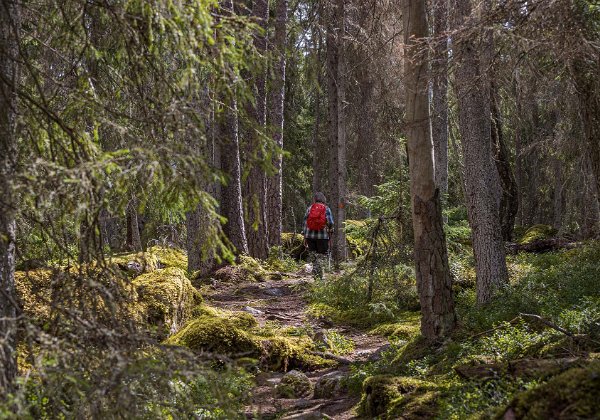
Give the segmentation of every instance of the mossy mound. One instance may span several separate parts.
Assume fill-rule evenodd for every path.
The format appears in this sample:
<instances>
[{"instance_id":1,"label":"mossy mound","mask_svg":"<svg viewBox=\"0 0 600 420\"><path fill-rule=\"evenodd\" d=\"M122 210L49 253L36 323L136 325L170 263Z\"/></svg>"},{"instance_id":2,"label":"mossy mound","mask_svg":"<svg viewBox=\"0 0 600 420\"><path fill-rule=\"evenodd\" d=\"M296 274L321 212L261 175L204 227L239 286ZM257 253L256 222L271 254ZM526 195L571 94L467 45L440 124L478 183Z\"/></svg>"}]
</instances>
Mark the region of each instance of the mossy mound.
<instances>
[{"instance_id":1,"label":"mossy mound","mask_svg":"<svg viewBox=\"0 0 600 420\"><path fill-rule=\"evenodd\" d=\"M392 340L410 340L414 338L420 334L420 323L417 318L416 322L407 322L391 323L383 324L371 330L371 333L384 336L385 337Z\"/></svg>"},{"instance_id":2,"label":"mossy mound","mask_svg":"<svg viewBox=\"0 0 600 420\"><path fill-rule=\"evenodd\" d=\"M315 344L308 336L290 337L279 334L266 334L257 327L257 322L252 315L244 312L229 311L201 305L194 309L195 318L177 333L166 340L166 344L184 346L196 351L203 351L226 355L233 358L246 357L257 359L262 367L274 371L285 371L296 368L308 370L330 366L336 363L310 354L315 348Z\"/></svg>"},{"instance_id":3,"label":"mossy mound","mask_svg":"<svg viewBox=\"0 0 600 420\"><path fill-rule=\"evenodd\" d=\"M137 312L140 316L143 323L156 329L157 335L162 338L179 330L184 323L191 319L193 310L202 300L200 294L192 285L181 268L172 267L153 271L136 277L133 281L137 294Z\"/></svg>"},{"instance_id":4,"label":"mossy mound","mask_svg":"<svg viewBox=\"0 0 600 420\"><path fill-rule=\"evenodd\" d=\"M400 377L389 375L378 375L366 379L363 384L363 395L359 409L361 414L370 418L380 416L387 418L425 418L435 414L436 407L435 402L436 394L431 390L435 387L431 384L420 380L408 377ZM408 409L416 415L414 416L407 416ZM416 414L423 414L421 417Z\"/></svg>"},{"instance_id":5,"label":"mossy mound","mask_svg":"<svg viewBox=\"0 0 600 420\"><path fill-rule=\"evenodd\" d=\"M117 254L111 258L110 262L121 269L127 271L127 264L134 263L140 264L141 272L147 273L158 269L175 267L187 272L187 266L188 262L186 252L178 248L154 246L144 252Z\"/></svg>"},{"instance_id":6,"label":"mossy mound","mask_svg":"<svg viewBox=\"0 0 600 420\"><path fill-rule=\"evenodd\" d=\"M243 255L239 255L237 264L225 266L220 268L213 273L211 277L223 282L236 284L241 283L259 281L264 281L269 278L269 272L263 267L259 261L249 256Z\"/></svg>"},{"instance_id":7,"label":"mossy mound","mask_svg":"<svg viewBox=\"0 0 600 420\"><path fill-rule=\"evenodd\" d=\"M584 368L573 368L551 379L547 382L537 387L519 394L513 400L507 409L496 418L506 418L504 414L513 415L509 418L528 419L575 419L583 418L587 419L596 418L600 412L600 361L596 361Z\"/></svg>"},{"instance_id":8,"label":"mossy mound","mask_svg":"<svg viewBox=\"0 0 600 420\"><path fill-rule=\"evenodd\" d=\"M278 385L276 387L276 394L281 398L301 398L310 396L313 390L312 384L307 376L302 372L296 370L292 370L285 374Z\"/></svg>"},{"instance_id":9,"label":"mossy mound","mask_svg":"<svg viewBox=\"0 0 600 420\"><path fill-rule=\"evenodd\" d=\"M244 330L236 326L234 322L227 319L205 315L195 319L190 322L176 334L166 340L167 344L184 346L196 351L217 353L234 357L258 357L261 353L260 341Z\"/></svg>"},{"instance_id":10,"label":"mossy mound","mask_svg":"<svg viewBox=\"0 0 600 420\"><path fill-rule=\"evenodd\" d=\"M550 225L539 224L529 227L518 241L519 244L524 245L529 244L536 241L550 238L555 236L558 231Z\"/></svg>"}]
</instances>

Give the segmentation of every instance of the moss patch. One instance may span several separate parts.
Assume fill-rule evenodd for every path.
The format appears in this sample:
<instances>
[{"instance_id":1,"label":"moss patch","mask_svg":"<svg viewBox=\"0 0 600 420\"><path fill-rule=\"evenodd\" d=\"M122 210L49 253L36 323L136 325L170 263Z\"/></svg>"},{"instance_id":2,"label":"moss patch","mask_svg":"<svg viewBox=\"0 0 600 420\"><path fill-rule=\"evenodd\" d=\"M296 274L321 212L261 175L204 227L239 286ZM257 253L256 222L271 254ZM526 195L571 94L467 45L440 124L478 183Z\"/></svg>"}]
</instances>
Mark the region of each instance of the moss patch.
<instances>
[{"instance_id":1,"label":"moss patch","mask_svg":"<svg viewBox=\"0 0 600 420\"><path fill-rule=\"evenodd\" d=\"M186 322L192 317L192 311L202 300L200 294L192 285L182 269L172 267L158 270L138 276L133 282L137 293L137 311L144 323L157 329L157 336L162 337L174 333Z\"/></svg>"},{"instance_id":2,"label":"moss patch","mask_svg":"<svg viewBox=\"0 0 600 420\"><path fill-rule=\"evenodd\" d=\"M584 368L575 368L553 378L546 383L517 395L511 403L508 409L496 418L502 418L505 412L510 411L519 419L563 418L595 418L600 412L600 362L594 362Z\"/></svg>"},{"instance_id":3,"label":"moss patch","mask_svg":"<svg viewBox=\"0 0 600 420\"><path fill-rule=\"evenodd\" d=\"M556 229L549 225L539 224L529 227L520 239L519 239L518 243L523 245L531 243L538 240L547 239L552 237L558 233Z\"/></svg>"},{"instance_id":4,"label":"moss patch","mask_svg":"<svg viewBox=\"0 0 600 420\"><path fill-rule=\"evenodd\" d=\"M365 416L370 417L383 416L387 418L397 418L401 414L407 418L419 418L404 415L405 410L409 410L414 413L426 413L430 415L434 415L436 408L435 400L436 394L431 390L435 387L427 382L408 377L399 377L388 375L379 375L367 378L363 384L363 395L360 405L360 413ZM423 417L430 417L426 415Z\"/></svg>"}]
</instances>

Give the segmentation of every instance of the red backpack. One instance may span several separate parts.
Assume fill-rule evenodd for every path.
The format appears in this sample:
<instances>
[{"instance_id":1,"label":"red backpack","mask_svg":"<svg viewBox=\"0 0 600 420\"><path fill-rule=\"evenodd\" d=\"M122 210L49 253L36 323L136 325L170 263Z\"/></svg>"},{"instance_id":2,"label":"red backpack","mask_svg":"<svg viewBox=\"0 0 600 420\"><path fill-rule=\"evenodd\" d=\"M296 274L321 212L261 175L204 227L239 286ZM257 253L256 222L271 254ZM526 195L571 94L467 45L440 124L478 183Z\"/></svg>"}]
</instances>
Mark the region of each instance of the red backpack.
<instances>
[{"instance_id":1,"label":"red backpack","mask_svg":"<svg viewBox=\"0 0 600 420\"><path fill-rule=\"evenodd\" d=\"M309 214L307 220L307 226L309 230L315 231L319 231L325 228L327 222L326 217L326 206L320 203L314 203L309 210Z\"/></svg>"}]
</instances>

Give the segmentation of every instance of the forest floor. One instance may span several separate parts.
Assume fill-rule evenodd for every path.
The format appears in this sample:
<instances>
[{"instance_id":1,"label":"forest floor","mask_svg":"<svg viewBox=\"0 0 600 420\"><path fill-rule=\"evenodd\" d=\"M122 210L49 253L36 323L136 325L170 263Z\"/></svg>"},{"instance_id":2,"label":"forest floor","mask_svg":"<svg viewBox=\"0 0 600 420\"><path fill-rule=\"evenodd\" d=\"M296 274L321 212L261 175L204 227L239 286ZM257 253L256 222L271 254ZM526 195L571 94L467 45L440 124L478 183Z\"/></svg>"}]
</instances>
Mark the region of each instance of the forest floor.
<instances>
[{"instance_id":1,"label":"forest floor","mask_svg":"<svg viewBox=\"0 0 600 420\"><path fill-rule=\"evenodd\" d=\"M298 273L283 273L282 279L234 284L220 284L205 296L211 305L224 309L248 312L255 316L261 327L273 322L285 327L305 328L317 337L328 331L334 331L342 335L353 343L353 349L339 358L343 361L337 367L308 372L304 372L314 386L323 375L330 374L346 377L350 369L350 364L376 358L389 344L385 338L365 333L344 325L336 325L330 319L315 318L308 315L306 293L314 279L309 275ZM246 408L245 416L249 418L320 419L324 418L347 419L357 418L354 408L361 398L343 391L330 399L315 399L312 394L304 398L278 398L275 389L284 374L279 372L261 372L257 376L251 402Z\"/></svg>"}]
</instances>

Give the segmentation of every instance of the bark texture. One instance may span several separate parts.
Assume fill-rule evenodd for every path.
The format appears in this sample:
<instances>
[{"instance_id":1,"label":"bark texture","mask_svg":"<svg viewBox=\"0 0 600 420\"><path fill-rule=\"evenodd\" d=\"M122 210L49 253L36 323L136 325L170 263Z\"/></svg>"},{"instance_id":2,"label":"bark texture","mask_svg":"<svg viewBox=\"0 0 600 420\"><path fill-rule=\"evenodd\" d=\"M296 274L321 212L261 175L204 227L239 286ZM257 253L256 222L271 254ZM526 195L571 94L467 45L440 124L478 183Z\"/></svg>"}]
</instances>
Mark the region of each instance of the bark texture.
<instances>
[{"instance_id":1,"label":"bark texture","mask_svg":"<svg viewBox=\"0 0 600 420\"><path fill-rule=\"evenodd\" d=\"M6 395L10 390L17 372L16 352L17 340L17 315L19 311L16 301L15 287L16 229L16 203L13 184L17 168L17 146L16 142L17 104L16 86L18 79L18 67L17 63L20 16L18 2L2 1L0 8L0 395Z\"/></svg>"},{"instance_id":2,"label":"bark texture","mask_svg":"<svg viewBox=\"0 0 600 420\"><path fill-rule=\"evenodd\" d=\"M327 20L327 73L328 107L328 135L329 149L331 154L329 163L329 179L330 189L328 197L335 221L335 229L331 246L332 257L336 264L345 259L346 255L346 241L344 229L346 198L346 141L345 100L345 71L343 34L345 29L345 6L343 0L337 0L333 3L329 3L330 8Z\"/></svg>"},{"instance_id":3,"label":"bark texture","mask_svg":"<svg viewBox=\"0 0 600 420\"><path fill-rule=\"evenodd\" d=\"M273 40L273 47L276 58L270 98L270 122L273 129L273 140L279 150L283 149L284 108L285 92L286 57L286 39L288 4L288 0L277 0L275 14L275 32ZM276 172L274 176L267 179L267 225L269 246L281 246L282 220L282 154L278 151L272 162Z\"/></svg>"},{"instance_id":4,"label":"bark texture","mask_svg":"<svg viewBox=\"0 0 600 420\"><path fill-rule=\"evenodd\" d=\"M219 125L218 135L222 150L221 157L221 168L228 178L227 184L222 187L221 213L228 219L223 229L225 234L239 253L248 253L248 244L246 236L243 214L243 209L241 179L241 169L238 128L237 104L233 99L231 108L225 110Z\"/></svg>"},{"instance_id":5,"label":"bark texture","mask_svg":"<svg viewBox=\"0 0 600 420\"><path fill-rule=\"evenodd\" d=\"M249 141L246 150L246 163L250 165L250 170L246 181L244 194L246 201L247 217L246 232L248 244L248 250L251 256L265 260L268 256L268 235L266 221L266 178L264 170L257 164L263 157L260 134L264 133L266 125L266 70L257 74L254 79L254 94L255 104L250 106L249 113L252 117L253 126L248 134ZM252 10L252 15L261 27L266 31L269 12L267 0L254 0ZM255 33L254 38L254 46L259 53L265 54L267 49L267 39L265 33Z\"/></svg>"},{"instance_id":6,"label":"bark texture","mask_svg":"<svg viewBox=\"0 0 600 420\"><path fill-rule=\"evenodd\" d=\"M137 209L137 200L134 196L129 202L127 206L126 213L126 232L127 238L126 242L128 250L137 252L142 251L142 246L140 234L139 219Z\"/></svg>"},{"instance_id":7,"label":"bark texture","mask_svg":"<svg viewBox=\"0 0 600 420\"><path fill-rule=\"evenodd\" d=\"M435 177L436 185L440 191L441 198L443 202L448 192L448 99L447 95L448 87L448 50L447 46L448 12L448 0L434 0L433 5L433 33L435 41L434 48L434 58L431 65L432 78L431 82L432 88L432 108L431 123L435 163Z\"/></svg>"},{"instance_id":8,"label":"bark texture","mask_svg":"<svg viewBox=\"0 0 600 420\"><path fill-rule=\"evenodd\" d=\"M470 225L471 225L477 278L477 303L483 304L489 301L500 286L509 282L499 215L499 195L498 174L492 158L492 149L490 107L486 84L478 51L477 41L470 36L458 36L454 45L456 64L456 80L457 100L459 111L459 124L465 171L465 194ZM457 0L455 10L456 23L459 27L471 13L470 0Z\"/></svg>"},{"instance_id":9,"label":"bark texture","mask_svg":"<svg viewBox=\"0 0 600 420\"><path fill-rule=\"evenodd\" d=\"M519 207L517 186L513 171L511 167L509 153L504 137L502 120L498 104L495 83L491 82L491 108L492 128L491 132L495 155L495 163L499 175L502 191L500 203L500 220L502 232L502 237L504 241L511 241L517 212Z\"/></svg>"},{"instance_id":10,"label":"bark texture","mask_svg":"<svg viewBox=\"0 0 600 420\"><path fill-rule=\"evenodd\" d=\"M424 337L432 339L447 335L454 327L456 322L452 290L442 218L439 194L435 184L433 149L430 130L427 70L425 48L417 42L427 37L426 9L424 0L404 0L403 17L404 21L406 50L405 54L406 106L406 119L413 220L413 227L415 242L414 254L416 268L417 286L422 310L421 331Z\"/></svg>"}]
</instances>

